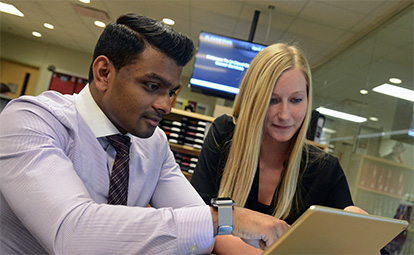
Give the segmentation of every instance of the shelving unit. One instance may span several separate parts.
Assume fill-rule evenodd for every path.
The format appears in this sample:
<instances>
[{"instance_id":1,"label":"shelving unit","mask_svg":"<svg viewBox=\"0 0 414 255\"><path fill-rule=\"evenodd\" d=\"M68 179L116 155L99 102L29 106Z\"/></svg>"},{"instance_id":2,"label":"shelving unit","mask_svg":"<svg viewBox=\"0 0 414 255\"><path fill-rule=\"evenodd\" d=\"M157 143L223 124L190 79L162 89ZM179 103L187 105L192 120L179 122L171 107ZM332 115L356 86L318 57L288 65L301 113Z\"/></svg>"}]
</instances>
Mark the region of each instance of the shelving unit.
<instances>
[{"instance_id":1,"label":"shelving unit","mask_svg":"<svg viewBox=\"0 0 414 255\"><path fill-rule=\"evenodd\" d=\"M412 184L414 177L414 166L410 166L368 155L355 155L352 159L350 169L347 173L347 177L355 204L363 208L370 213L389 217L393 217L398 207L404 200L407 195L414 194Z\"/></svg>"},{"instance_id":2,"label":"shelving unit","mask_svg":"<svg viewBox=\"0 0 414 255\"><path fill-rule=\"evenodd\" d=\"M208 122L213 122L215 118L210 116L204 115L201 114L183 110L175 108L172 108L172 109L171 113L167 115L168 119L173 118L174 118L174 116L178 117L182 117L183 116L191 118Z\"/></svg>"},{"instance_id":3,"label":"shelving unit","mask_svg":"<svg viewBox=\"0 0 414 255\"><path fill-rule=\"evenodd\" d=\"M161 125L161 127L168 135L170 147L174 154L181 168L183 173L190 182L192 174L200 153L202 144L210 126L214 119L213 117L173 108L170 114L166 115L164 119L171 122L171 130L166 130L166 127ZM188 127L190 125L197 130L189 132ZM194 141L194 144L188 143L187 139ZM196 123L202 122L201 126L196 124ZM174 131L174 135L170 133ZM194 124L187 124L192 123Z\"/></svg>"}]
</instances>

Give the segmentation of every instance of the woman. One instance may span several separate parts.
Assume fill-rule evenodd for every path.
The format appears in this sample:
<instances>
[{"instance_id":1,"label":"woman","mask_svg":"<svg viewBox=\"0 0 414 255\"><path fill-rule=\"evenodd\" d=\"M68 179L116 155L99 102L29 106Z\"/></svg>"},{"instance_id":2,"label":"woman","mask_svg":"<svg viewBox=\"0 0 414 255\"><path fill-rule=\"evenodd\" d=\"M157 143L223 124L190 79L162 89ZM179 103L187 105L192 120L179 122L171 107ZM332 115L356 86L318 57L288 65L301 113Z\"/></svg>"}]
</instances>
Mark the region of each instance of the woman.
<instances>
[{"instance_id":1,"label":"woman","mask_svg":"<svg viewBox=\"0 0 414 255\"><path fill-rule=\"evenodd\" d=\"M291 225L307 208L314 204L362 212L359 208L354 207L347 182L341 166L336 158L304 142L311 114L312 94L311 72L305 56L297 47L284 44L274 44L261 51L253 60L242 81L234 106L232 116L222 115L213 122L205 141L191 182L207 204L213 197L231 197L237 205L271 215ZM241 240L231 236L219 236L216 240L216 253L236 253L261 252L245 245Z\"/></svg>"}]
</instances>

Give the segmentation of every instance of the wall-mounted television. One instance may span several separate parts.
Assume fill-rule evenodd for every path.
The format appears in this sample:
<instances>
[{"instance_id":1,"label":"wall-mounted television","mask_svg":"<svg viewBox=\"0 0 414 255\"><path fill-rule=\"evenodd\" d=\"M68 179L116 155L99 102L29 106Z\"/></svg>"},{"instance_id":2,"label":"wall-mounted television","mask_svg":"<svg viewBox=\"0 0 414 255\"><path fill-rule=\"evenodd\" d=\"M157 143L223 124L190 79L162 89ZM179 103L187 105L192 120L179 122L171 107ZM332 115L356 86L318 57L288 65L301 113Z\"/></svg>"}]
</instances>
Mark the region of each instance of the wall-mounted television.
<instances>
[{"instance_id":1,"label":"wall-mounted television","mask_svg":"<svg viewBox=\"0 0 414 255\"><path fill-rule=\"evenodd\" d=\"M201 32L199 38L199 42L192 74L190 81L190 86L192 91L202 93L208 95L230 99L234 99L235 95L239 92L239 86L243 77L253 58L262 50L267 46L255 43L228 37L205 32Z\"/></svg>"}]
</instances>

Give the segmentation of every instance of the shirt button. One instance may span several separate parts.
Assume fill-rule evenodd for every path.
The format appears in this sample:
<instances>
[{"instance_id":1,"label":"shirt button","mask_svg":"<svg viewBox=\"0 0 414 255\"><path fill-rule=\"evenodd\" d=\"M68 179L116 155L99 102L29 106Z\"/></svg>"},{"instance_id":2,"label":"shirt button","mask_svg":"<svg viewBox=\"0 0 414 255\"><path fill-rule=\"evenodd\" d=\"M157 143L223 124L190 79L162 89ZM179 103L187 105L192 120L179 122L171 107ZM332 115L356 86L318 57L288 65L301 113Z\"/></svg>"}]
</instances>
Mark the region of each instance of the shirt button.
<instances>
[{"instance_id":1,"label":"shirt button","mask_svg":"<svg viewBox=\"0 0 414 255\"><path fill-rule=\"evenodd\" d=\"M194 252L198 250L198 248L196 244L194 244L188 249L192 252Z\"/></svg>"}]
</instances>

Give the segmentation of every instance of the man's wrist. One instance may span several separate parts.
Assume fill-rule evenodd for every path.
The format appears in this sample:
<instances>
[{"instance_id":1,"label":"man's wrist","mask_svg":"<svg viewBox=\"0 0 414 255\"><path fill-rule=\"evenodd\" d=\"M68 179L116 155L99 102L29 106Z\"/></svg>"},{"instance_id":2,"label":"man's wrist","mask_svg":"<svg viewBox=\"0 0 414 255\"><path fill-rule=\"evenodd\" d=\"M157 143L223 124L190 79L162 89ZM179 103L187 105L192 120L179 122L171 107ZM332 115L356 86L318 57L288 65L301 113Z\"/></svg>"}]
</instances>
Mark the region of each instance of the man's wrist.
<instances>
[{"instance_id":1,"label":"man's wrist","mask_svg":"<svg viewBox=\"0 0 414 255\"><path fill-rule=\"evenodd\" d=\"M210 206L211 214L212 214L213 226L213 233L215 237L217 235L218 223L218 211L216 207L212 206Z\"/></svg>"},{"instance_id":2,"label":"man's wrist","mask_svg":"<svg viewBox=\"0 0 414 255\"><path fill-rule=\"evenodd\" d=\"M228 235L232 234L233 228L233 207L235 203L231 198L225 197L218 197L220 198L215 198L211 200L211 204L217 211L217 230L216 235Z\"/></svg>"}]
</instances>

